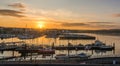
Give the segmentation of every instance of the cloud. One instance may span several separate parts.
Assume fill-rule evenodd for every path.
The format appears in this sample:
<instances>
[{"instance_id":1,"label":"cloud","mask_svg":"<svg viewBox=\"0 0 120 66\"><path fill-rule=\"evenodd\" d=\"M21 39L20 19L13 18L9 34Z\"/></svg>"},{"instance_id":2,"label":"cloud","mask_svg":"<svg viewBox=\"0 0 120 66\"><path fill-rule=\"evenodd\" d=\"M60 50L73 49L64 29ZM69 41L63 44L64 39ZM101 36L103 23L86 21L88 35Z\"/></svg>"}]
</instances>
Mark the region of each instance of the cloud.
<instances>
[{"instance_id":1,"label":"cloud","mask_svg":"<svg viewBox=\"0 0 120 66\"><path fill-rule=\"evenodd\" d=\"M70 23L66 22L68 23L61 23L61 26L66 27L78 27L76 29L80 27L83 28L89 28L96 29L94 28L102 29L106 29L111 28L109 29L113 28L117 28L115 27L118 26L118 25L112 22L86 22L76 23L78 22L74 23Z\"/></svg>"},{"instance_id":2,"label":"cloud","mask_svg":"<svg viewBox=\"0 0 120 66\"><path fill-rule=\"evenodd\" d=\"M94 27L99 28L103 28L108 29L109 27L109 29L113 28L117 28L115 27L119 25L118 24L114 22L88 22L88 23L90 27L92 27L96 28Z\"/></svg>"},{"instance_id":3,"label":"cloud","mask_svg":"<svg viewBox=\"0 0 120 66\"><path fill-rule=\"evenodd\" d=\"M70 18L70 19L73 18L74 19L78 17L79 15L78 14L73 12L69 10L63 9L51 9L53 10L49 9L34 9L34 8L31 10L32 9L28 10L31 14L32 14L36 16L41 16L45 17L50 18L52 17L53 19L60 20L66 20Z\"/></svg>"},{"instance_id":4,"label":"cloud","mask_svg":"<svg viewBox=\"0 0 120 66\"><path fill-rule=\"evenodd\" d=\"M84 26L88 26L90 24L80 23L63 23L60 25L68 27L75 27Z\"/></svg>"},{"instance_id":5,"label":"cloud","mask_svg":"<svg viewBox=\"0 0 120 66\"><path fill-rule=\"evenodd\" d=\"M110 26L115 26L111 23L113 22L85 22L77 23L79 22L73 23L71 23L65 22L61 24L62 26L71 27L77 27L81 26L79 27L83 26L84 28L84 26L91 27L97 27Z\"/></svg>"},{"instance_id":6,"label":"cloud","mask_svg":"<svg viewBox=\"0 0 120 66\"><path fill-rule=\"evenodd\" d=\"M6 9L0 9L0 15L7 16L20 17L25 17L24 15L20 15L23 14L23 12L14 10Z\"/></svg>"},{"instance_id":7,"label":"cloud","mask_svg":"<svg viewBox=\"0 0 120 66\"><path fill-rule=\"evenodd\" d=\"M120 17L120 13L116 14L111 15L114 17Z\"/></svg>"},{"instance_id":8,"label":"cloud","mask_svg":"<svg viewBox=\"0 0 120 66\"><path fill-rule=\"evenodd\" d=\"M26 5L22 3L15 3L7 5L14 8L21 8L19 9L26 8Z\"/></svg>"},{"instance_id":9,"label":"cloud","mask_svg":"<svg viewBox=\"0 0 120 66\"><path fill-rule=\"evenodd\" d=\"M40 13L44 15L48 15L52 16L50 15L55 16L67 16L68 17L73 15L73 13L67 10L58 9L56 10L45 10L41 9L40 12Z\"/></svg>"},{"instance_id":10,"label":"cloud","mask_svg":"<svg viewBox=\"0 0 120 66\"><path fill-rule=\"evenodd\" d=\"M88 23L97 24L108 24L113 22L90 22Z\"/></svg>"}]
</instances>

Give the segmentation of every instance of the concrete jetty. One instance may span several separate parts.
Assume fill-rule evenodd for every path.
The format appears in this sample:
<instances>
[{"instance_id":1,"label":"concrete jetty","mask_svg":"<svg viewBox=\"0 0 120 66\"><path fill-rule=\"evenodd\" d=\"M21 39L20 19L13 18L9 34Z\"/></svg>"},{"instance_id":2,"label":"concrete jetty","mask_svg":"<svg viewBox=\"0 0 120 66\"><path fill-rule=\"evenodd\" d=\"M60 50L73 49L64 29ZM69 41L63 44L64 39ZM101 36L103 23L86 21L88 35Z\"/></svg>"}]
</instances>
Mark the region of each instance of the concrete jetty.
<instances>
[{"instance_id":1,"label":"concrete jetty","mask_svg":"<svg viewBox=\"0 0 120 66\"><path fill-rule=\"evenodd\" d=\"M119 64L22 64L19 63L15 64L0 64L0 66L120 66Z\"/></svg>"}]
</instances>

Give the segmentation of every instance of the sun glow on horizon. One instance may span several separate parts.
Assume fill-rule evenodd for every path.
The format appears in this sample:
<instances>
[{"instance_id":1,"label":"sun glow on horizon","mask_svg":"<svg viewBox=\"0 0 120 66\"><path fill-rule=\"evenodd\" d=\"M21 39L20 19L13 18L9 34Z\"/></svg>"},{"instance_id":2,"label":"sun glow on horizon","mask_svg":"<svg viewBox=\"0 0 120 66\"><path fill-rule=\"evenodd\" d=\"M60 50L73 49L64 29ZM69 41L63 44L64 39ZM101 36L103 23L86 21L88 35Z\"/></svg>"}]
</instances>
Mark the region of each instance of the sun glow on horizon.
<instances>
[{"instance_id":1,"label":"sun glow on horizon","mask_svg":"<svg viewBox=\"0 0 120 66\"><path fill-rule=\"evenodd\" d=\"M41 28L45 28L45 25L43 21L41 21L37 23L37 27L43 29Z\"/></svg>"}]
</instances>

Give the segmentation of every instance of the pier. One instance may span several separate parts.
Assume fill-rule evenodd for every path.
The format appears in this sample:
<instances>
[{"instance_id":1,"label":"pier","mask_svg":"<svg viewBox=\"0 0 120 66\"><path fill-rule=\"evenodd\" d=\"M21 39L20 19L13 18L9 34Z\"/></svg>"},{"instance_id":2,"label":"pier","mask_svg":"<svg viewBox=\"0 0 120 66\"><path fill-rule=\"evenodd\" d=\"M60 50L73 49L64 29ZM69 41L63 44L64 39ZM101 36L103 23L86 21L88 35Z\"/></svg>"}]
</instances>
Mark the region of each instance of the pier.
<instances>
[{"instance_id":1,"label":"pier","mask_svg":"<svg viewBox=\"0 0 120 66\"><path fill-rule=\"evenodd\" d=\"M110 48L106 48L106 49L94 46L90 48L86 48L86 46L69 46L71 47L67 46L61 46L63 47L59 46L55 46L54 49L59 50L114 50L115 47L114 46Z\"/></svg>"},{"instance_id":2,"label":"pier","mask_svg":"<svg viewBox=\"0 0 120 66\"><path fill-rule=\"evenodd\" d=\"M78 39L89 40L95 40L96 38L97 37L87 35L83 35L73 34L61 34L63 35L59 35L60 40L66 40L64 39L68 40L72 40L70 39L74 40Z\"/></svg>"}]
</instances>

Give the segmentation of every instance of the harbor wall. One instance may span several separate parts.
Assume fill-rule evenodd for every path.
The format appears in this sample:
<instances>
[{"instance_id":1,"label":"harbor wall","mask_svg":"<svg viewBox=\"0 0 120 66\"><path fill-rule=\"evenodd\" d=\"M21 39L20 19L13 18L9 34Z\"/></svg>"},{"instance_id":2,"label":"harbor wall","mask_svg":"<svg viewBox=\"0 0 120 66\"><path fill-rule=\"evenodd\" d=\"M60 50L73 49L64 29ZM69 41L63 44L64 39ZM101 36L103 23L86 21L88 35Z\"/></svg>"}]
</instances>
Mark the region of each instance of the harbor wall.
<instances>
[{"instance_id":1,"label":"harbor wall","mask_svg":"<svg viewBox=\"0 0 120 66\"><path fill-rule=\"evenodd\" d=\"M103 64L105 65L101 64L0 64L0 66L120 66L120 65L116 64Z\"/></svg>"}]
</instances>

